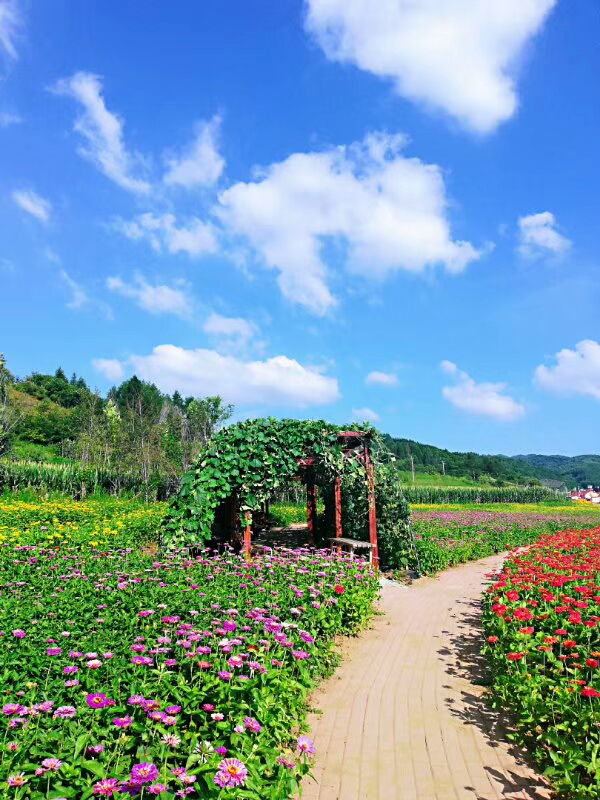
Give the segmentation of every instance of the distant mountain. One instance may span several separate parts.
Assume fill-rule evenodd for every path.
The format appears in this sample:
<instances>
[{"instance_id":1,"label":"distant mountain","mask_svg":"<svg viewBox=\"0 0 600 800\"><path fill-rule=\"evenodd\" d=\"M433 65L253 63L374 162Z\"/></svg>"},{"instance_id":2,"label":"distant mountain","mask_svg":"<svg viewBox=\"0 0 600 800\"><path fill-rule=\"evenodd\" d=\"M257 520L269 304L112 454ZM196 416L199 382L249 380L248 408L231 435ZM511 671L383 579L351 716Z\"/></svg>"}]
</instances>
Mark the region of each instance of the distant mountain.
<instances>
[{"instance_id":1,"label":"distant mountain","mask_svg":"<svg viewBox=\"0 0 600 800\"><path fill-rule=\"evenodd\" d=\"M562 480L570 487L585 487L589 485L600 486L600 455L590 454L571 457L558 455L545 455L530 454L514 456L512 460L528 465L539 478L549 478Z\"/></svg>"},{"instance_id":2,"label":"distant mountain","mask_svg":"<svg viewBox=\"0 0 600 800\"><path fill-rule=\"evenodd\" d=\"M498 483L527 483L546 479L563 482L570 488L585 487L589 485L600 486L600 455L584 455L571 457L556 455L549 456L533 454L510 457L501 455L484 455L471 452L455 452L407 439L396 438L386 435L384 439L387 446L396 456L402 470L411 470L411 455L416 472L436 473L469 478L476 480L486 477Z\"/></svg>"},{"instance_id":3,"label":"distant mountain","mask_svg":"<svg viewBox=\"0 0 600 800\"><path fill-rule=\"evenodd\" d=\"M386 445L397 457L401 470L411 470L411 456L414 463L415 472L438 473L458 477L465 477L478 480L485 476L498 482L527 484L532 481L536 482L541 477L555 477L547 475L538 475L536 469L526 462L500 455L483 455L472 452L455 452L407 439L394 438L385 434L384 439Z\"/></svg>"}]
</instances>

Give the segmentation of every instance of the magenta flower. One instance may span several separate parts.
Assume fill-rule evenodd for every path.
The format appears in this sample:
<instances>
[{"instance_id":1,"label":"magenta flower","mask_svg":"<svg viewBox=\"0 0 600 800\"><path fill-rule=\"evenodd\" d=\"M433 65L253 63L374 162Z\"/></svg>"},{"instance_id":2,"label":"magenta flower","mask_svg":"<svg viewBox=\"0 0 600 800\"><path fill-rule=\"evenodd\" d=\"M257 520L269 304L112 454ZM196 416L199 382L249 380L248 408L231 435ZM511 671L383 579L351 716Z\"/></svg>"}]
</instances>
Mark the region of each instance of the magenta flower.
<instances>
[{"instance_id":1,"label":"magenta flower","mask_svg":"<svg viewBox=\"0 0 600 800\"><path fill-rule=\"evenodd\" d=\"M314 755L315 751L314 744L310 738L304 736L300 736L297 740L297 745L299 750L303 753L310 755Z\"/></svg>"},{"instance_id":2,"label":"magenta flower","mask_svg":"<svg viewBox=\"0 0 600 800\"><path fill-rule=\"evenodd\" d=\"M97 693L93 694L87 694L86 701L87 705L91 708L97 709L101 709L111 704L111 702L104 693Z\"/></svg>"},{"instance_id":3,"label":"magenta flower","mask_svg":"<svg viewBox=\"0 0 600 800\"><path fill-rule=\"evenodd\" d=\"M9 786L13 787L17 787L25 785L27 783L27 779L23 772L15 775L9 776L7 780Z\"/></svg>"},{"instance_id":4,"label":"magenta flower","mask_svg":"<svg viewBox=\"0 0 600 800\"><path fill-rule=\"evenodd\" d=\"M155 783L147 788L148 793L152 795L158 795L168 790L168 787L166 785L159 783Z\"/></svg>"},{"instance_id":5,"label":"magenta flower","mask_svg":"<svg viewBox=\"0 0 600 800\"><path fill-rule=\"evenodd\" d=\"M256 719L249 717L244 717L244 726L250 731L254 733L258 733L262 730L262 726L260 724Z\"/></svg>"},{"instance_id":6,"label":"magenta flower","mask_svg":"<svg viewBox=\"0 0 600 800\"><path fill-rule=\"evenodd\" d=\"M125 728L131 726L132 720L131 716L127 716L113 719L113 722L116 727Z\"/></svg>"},{"instance_id":7,"label":"magenta flower","mask_svg":"<svg viewBox=\"0 0 600 800\"><path fill-rule=\"evenodd\" d=\"M118 779L105 779L94 785L93 794L97 795L110 796L120 792L119 783Z\"/></svg>"},{"instance_id":8,"label":"magenta flower","mask_svg":"<svg viewBox=\"0 0 600 800\"><path fill-rule=\"evenodd\" d=\"M58 718L65 719L71 719L76 715L76 711L75 707L71 706L59 706L54 712L53 716L56 720Z\"/></svg>"},{"instance_id":9,"label":"magenta flower","mask_svg":"<svg viewBox=\"0 0 600 800\"><path fill-rule=\"evenodd\" d=\"M75 674L77 673L79 669L77 666L73 665L67 665L69 666L65 666L63 670L63 674L69 675L71 674Z\"/></svg>"},{"instance_id":10,"label":"magenta flower","mask_svg":"<svg viewBox=\"0 0 600 800\"><path fill-rule=\"evenodd\" d=\"M20 639L25 638L26 634L25 630L20 629L16 629L12 631L13 636L16 638Z\"/></svg>"},{"instance_id":11,"label":"magenta flower","mask_svg":"<svg viewBox=\"0 0 600 800\"><path fill-rule=\"evenodd\" d=\"M221 788L243 786L248 775L248 771L244 763L234 757L229 759L225 759L219 763L218 770L213 779L215 784Z\"/></svg>"},{"instance_id":12,"label":"magenta flower","mask_svg":"<svg viewBox=\"0 0 600 800\"><path fill-rule=\"evenodd\" d=\"M137 785L141 785L146 783L150 783L158 778L159 774L159 770L153 763L143 762L132 767L131 776L131 782Z\"/></svg>"},{"instance_id":13,"label":"magenta flower","mask_svg":"<svg viewBox=\"0 0 600 800\"><path fill-rule=\"evenodd\" d=\"M56 758L47 758L42 761L42 766L45 770L58 771L61 767L63 763L62 761Z\"/></svg>"},{"instance_id":14,"label":"magenta flower","mask_svg":"<svg viewBox=\"0 0 600 800\"><path fill-rule=\"evenodd\" d=\"M47 649L47 655L50 656L57 656L62 654L62 649L59 647L52 647Z\"/></svg>"}]
</instances>

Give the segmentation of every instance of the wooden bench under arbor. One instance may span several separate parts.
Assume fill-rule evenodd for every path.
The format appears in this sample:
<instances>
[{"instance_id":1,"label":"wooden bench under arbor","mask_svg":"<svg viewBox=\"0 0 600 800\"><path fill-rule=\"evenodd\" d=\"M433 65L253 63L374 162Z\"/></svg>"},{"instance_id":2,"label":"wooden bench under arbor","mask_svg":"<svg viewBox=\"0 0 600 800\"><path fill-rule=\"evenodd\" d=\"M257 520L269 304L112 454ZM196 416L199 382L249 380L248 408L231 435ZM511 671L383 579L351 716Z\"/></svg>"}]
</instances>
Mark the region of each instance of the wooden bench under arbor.
<instances>
[{"instance_id":1,"label":"wooden bench under arbor","mask_svg":"<svg viewBox=\"0 0 600 800\"><path fill-rule=\"evenodd\" d=\"M348 550L352 556L355 550L365 549L369 551L369 563L373 564L373 552L375 549L376 545L370 542L342 537L331 537L329 540L332 548Z\"/></svg>"}]
</instances>

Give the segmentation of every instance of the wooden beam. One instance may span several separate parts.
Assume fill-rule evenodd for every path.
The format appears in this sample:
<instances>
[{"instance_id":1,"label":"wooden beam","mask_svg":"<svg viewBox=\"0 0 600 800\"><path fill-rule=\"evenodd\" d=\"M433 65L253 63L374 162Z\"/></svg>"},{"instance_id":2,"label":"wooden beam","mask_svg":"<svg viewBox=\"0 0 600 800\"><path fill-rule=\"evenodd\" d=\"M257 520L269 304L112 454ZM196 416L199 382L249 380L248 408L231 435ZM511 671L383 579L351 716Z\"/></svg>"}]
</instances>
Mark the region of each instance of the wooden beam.
<instances>
[{"instance_id":1,"label":"wooden beam","mask_svg":"<svg viewBox=\"0 0 600 800\"><path fill-rule=\"evenodd\" d=\"M378 570L379 564L378 550L377 531L375 491L374 472L373 465L370 456L368 445L366 443L364 451L368 485L368 499L369 521L369 539L372 546L373 562L376 571Z\"/></svg>"},{"instance_id":2,"label":"wooden beam","mask_svg":"<svg viewBox=\"0 0 600 800\"><path fill-rule=\"evenodd\" d=\"M244 555L247 561L249 561L251 557L251 542L252 520L252 511L245 511L245 525L244 532L243 549Z\"/></svg>"},{"instance_id":3,"label":"wooden beam","mask_svg":"<svg viewBox=\"0 0 600 800\"><path fill-rule=\"evenodd\" d=\"M335 518L336 538L342 538L342 501L341 480L341 476L337 475L335 481L334 489L335 501Z\"/></svg>"}]
</instances>

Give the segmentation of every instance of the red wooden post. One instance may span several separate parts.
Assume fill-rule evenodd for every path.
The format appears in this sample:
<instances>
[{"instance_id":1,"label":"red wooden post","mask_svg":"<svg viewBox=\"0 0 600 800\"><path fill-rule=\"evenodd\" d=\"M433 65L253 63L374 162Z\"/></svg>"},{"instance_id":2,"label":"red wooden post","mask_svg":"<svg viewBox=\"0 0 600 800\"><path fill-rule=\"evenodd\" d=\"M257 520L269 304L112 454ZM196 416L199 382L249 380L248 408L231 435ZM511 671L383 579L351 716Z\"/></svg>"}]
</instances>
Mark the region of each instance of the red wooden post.
<instances>
[{"instance_id":1,"label":"red wooden post","mask_svg":"<svg viewBox=\"0 0 600 800\"><path fill-rule=\"evenodd\" d=\"M335 497L335 518L336 538L342 538L342 503L341 480L341 476L337 475L335 481L334 491ZM340 548L338 548L339 553Z\"/></svg>"},{"instance_id":2,"label":"red wooden post","mask_svg":"<svg viewBox=\"0 0 600 800\"><path fill-rule=\"evenodd\" d=\"M245 524L243 545L243 549L246 560L250 561L251 553L251 542L252 520L252 511L245 511Z\"/></svg>"},{"instance_id":3,"label":"red wooden post","mask_svg":"<svg viewBox=\"0 0 600 800\"><path fill-rule=\"evenodd\" d=\"M309 546L313 547L315 538L317 518L317 487L314 481L314 477L310 473L307 477L307 519Z\"/></svg>"},{"instance_id":4,"label":"red wooden post","mask_svg":"<svg viewBox=\"0 0 600 800\"><path fill-rule=\"evenodd\" d=\"M378 570L379 564L377 534L376 507L375 496L375 486L373 465L370 458L369 448L367 443L365 443L364 456L364 461L367 473L368 485L369 528L369 532L370 542L373 546L372 553L372 558L375 570Z\"/></svg>"}]
</instances>

